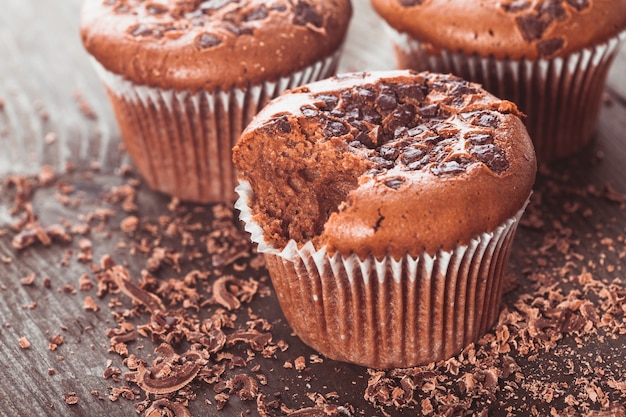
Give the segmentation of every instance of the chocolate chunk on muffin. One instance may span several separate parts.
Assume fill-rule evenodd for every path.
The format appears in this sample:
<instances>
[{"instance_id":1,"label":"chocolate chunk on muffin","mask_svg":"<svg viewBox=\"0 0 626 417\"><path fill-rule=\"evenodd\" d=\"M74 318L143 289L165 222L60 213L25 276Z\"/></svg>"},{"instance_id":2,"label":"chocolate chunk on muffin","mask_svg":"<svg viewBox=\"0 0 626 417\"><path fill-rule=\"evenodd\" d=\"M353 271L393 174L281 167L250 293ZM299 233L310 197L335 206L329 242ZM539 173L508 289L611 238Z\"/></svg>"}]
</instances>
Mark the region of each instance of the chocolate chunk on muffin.
<instances>
[{"instance_id":1,"label":"chocolate chunk on muffin","mask_svg":"<svg viewBox=\"0 0 626 417\"><path fill-rule=\"evenodd\" d=\"M85 47L92 56L107 88L128 152L150 187L184 200L200 202L233 201L235 181L230 152L240 133L256 112L270 99L286 89L330 76L335 72L352 11L349 0L323 2L276 0L269 1L253 0L179 0L157 1L123 0L86 0L81 15L81 35Z\"/></svg>"},{"instance_id":2,"label":"chocolate chunk on muffin","mask_svg":"<svg viewBox=\"0 0 626 417\"><path fill-rule=\"evenodd\" d=\"M294 89L271 101L247 127L232 153L242 184L237 205L248 230L265 256L284 313L298 335L307 343L330 357L375 367L408 366L448 357L485 332L497 317L502 279L515 227L532 189L536 170L535 152L515 105L492 96L477 85L449 75L400 71L348 74ZM316 313L304 318L299 312L303 308Z\"/></svg>"}]
</instances>

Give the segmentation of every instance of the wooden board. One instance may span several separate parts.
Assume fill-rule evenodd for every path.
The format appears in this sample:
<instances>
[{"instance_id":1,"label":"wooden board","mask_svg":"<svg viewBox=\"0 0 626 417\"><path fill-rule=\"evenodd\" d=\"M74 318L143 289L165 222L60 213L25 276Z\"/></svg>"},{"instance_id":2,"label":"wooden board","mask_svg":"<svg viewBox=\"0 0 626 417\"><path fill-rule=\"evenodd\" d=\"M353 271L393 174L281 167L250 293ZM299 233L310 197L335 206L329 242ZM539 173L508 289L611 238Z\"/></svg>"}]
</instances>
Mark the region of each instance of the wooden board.
<instances>
[{"instance_id":1,"label":"wooden board","mask_svg":"<svg viewBox=\"0 0 626 417\"><path fill-rule=\"evenodd\" d=\"M610 75L595 143L581 155L541 171L533 199L518 235L509 268L513 290L504 297L502 322L473 351L480 357L472 363L465 352L458 371L454 361L410 371L381 373L319 357L292 334L281 313L264 269L249 269L252 259L242 258L223 266L205 249L213 228L214 208L172 204L168 198L150 191L126 168L130 161L120 147L120 137L103 88L94 72L78 37L79 0L4 0L0 22L0 198L0 416L131 416L145 396L136 385L103 377L108 364L127 373L122 357L111 351L106 329L116 328L116 319L133 306L124 294L97 295L97 288L81 288L86 281L98 284L96 267L107 253L138 282L155 254L154 231L167 229L164 216L190 233L182 237L174 232L159 243L179 257L178 264L165 261L151 274L161 282L181 279L194 269L211 273L197 284L205 300L210 299L209 289L219 277L232 274L241 279L261 280L253 300L235 311L237 328L257 317L272 325L272 344L283 340L289 347L266 357L239 344L228 351L241 356L255 355L245 367L225 371L227 377L241 372L256 375L267 401L277 400L292 410L315 406L315 398L343 407L355 416L393 415L443 414L450 409L460 415L483 412L493 416L568 414L571 410L623 413L626 400L626 336L623 332L626 307L625 247L626 139L626 48L622 48ZM341 70L387 69L395 66L390 44L367 2L358 0ZM71 233L71 242L36 243L19 251L12 244L19 232L12 227L29 213L27 207L15 207L26 175L35 186L29 198L40 225L90 226ZM241 400L233 393L224 409L218 412L214 385L195 381L190 386L196 397L188 403L192 415L259 415L256 400ZM155 343L148 337L140 337L128 346L132 353L149 362L155 358ZM392 404L393 387L401 387L401 379L417 385L405 407ZM137 210L129 210L118 200L127 186L136 191ZM137 398L112 401L109 396L128 385ZM37 175L48 165L57 175L48 185L38 183ZM133 214L141 220L136 232L123 231L122 222ZM149 322L149 313L127 318L137 327ZM211 303L202 307L200 317L209 318L219 307ZM94 300L99 311L84 308L87 296ZM589 332L570 323L570 317L581 319ZM511 359L516 365L513 373L502 373ZM302 357L307 367L298 371L295 358ZM528 352L521 343L522 339L536 344ZM64 339L58 347L50 346L58 334ZM29 348L20 347L20 337L31 343ZM540 327L546 340L532 332ZM472 377L476 389L467 388Z\"/></svg>"}]
</instances>

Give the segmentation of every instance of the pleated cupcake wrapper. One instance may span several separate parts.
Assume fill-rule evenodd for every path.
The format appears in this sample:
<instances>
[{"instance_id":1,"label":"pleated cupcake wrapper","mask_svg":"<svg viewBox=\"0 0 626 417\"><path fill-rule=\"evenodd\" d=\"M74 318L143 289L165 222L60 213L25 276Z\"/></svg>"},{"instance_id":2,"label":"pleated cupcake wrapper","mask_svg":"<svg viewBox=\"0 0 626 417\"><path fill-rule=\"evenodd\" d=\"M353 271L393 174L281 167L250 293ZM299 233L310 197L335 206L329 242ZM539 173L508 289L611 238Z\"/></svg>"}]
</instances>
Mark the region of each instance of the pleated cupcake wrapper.
<instances>
[{"instance_id":1,"label":"pleated cupcake wrapper","mask_svg":"<svg viewBox=\"0 0 626 417\"><path fill-rule=\"evenodd\" d=\"M334 54L289 76L244 88L233 88L229 90L202 91L196 92L167 90L135 84L114 73L109 72L93 59L94 64L107 89L127 151L141 175L151 188L186 201L205 203L218 202L233 202L235 198L236 174L231 159L231 150L245 127L259 110L271 99L288 89L331 76L335 73L341 51Z\"/></svg>"},{"instance_id":2,"label":"pleated cupcake wrapper","mask_svg":"<svg viewBox=\"0 0 626 417\"><path fill-rule=\"evenodd\" d=\"M407 255L397 260L388 256L380 260L370 256L363 260L355 256L330 255L325 248L316 249L310 241L300 247L292 240L282 251L265 243L263 229L253 221L248 202L253 192L248 182L241 181L236 190L240 197L236 206L253 242L258 243L258 251L264 254L273 285L285 316L294 331L305 343L330 358L376 368L408 367L449 358L477 339L492 327L498 317L504 276L515 232L524 208L490 233L484 233L450 251L439 250L434 256L424 254L416 258Z\"/></svg>"},{"instance_id":3,"label":"pleated cupcake wrapper","mask_svg":"<svg viewBox=\"0 0 626 417\"><path fill-rule=\"evenodd\" d=\"M386 25L388 32L392 37L396 47L398 66L444 73L452 73L462 78L479 83L496 96L515 102L527 116L524 121L535 146L539 162L549 162L572 155L587 146L592 139L596 128L602 96L608 71L626 35L626 31L602 44L562 57L533 60L518 60L487 58L444 50L437 54L429 53L429 47L403 33L399 33Z\"/></svg>"}]
</instances>

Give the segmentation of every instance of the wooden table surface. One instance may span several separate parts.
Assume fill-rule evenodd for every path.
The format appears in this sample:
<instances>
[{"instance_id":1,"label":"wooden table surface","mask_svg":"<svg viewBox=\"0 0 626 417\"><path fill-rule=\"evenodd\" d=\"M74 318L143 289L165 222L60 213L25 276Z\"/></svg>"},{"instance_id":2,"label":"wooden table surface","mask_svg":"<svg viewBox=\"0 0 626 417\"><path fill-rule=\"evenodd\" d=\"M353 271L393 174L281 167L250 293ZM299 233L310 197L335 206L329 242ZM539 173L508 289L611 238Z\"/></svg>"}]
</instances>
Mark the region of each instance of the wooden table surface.
<instances>
[{"instance_id":1,"label":"wooden table surface","mask_svg":"<svg viewBox=\"0 0 626 417\"><path fill-rule=\"evenodd\" d=\"M154 260L153 230L164 230L169 222L190 227L185 243L173 234L160 243L172 253L149 273L162 283L184 278L191 270L204 271L208 277L199 288L211 288L212 280L230 274L248 280L252 258L221 264L206 249L216 208L172 204L169 198L147 190L128 168L130 162L120 146L119 134L103 89L81 45L78 33L79 0L4 0L0 18L0 294L0 416L130 416L146 397L136 385L103 376L107 367L128 371L121 355L110 351L108 332L133 305L126 295L108 293L98 297L96 266L106 254L125 267L135 283ZM313 407L316 400L345 407L351 415L486 415L625 415L626 395L626 336L624 330L626 306L626 279L623 266L626 250L626 48L622 48L609 77L596 138L592 146L579 156L541 170L534 195L517 238L509 269L513 289L503 297L503 320L476 348L477 360L468 360L469 354L411 372L393 371L381 373L319 357L290 333L262 267L252 271L260 286L253 300L234 311L237 326L257 317L272 325L273 344L283 340L289 347L266 359L259 354L240 371L267 377L259 392L291 409ZM386 69L394 66L390 44L367 2L358 0L341 70ZM214 385L194 381L189 409L192 415L260 415L256 400L241 400L233 393L224 409L218 412ZM36 242L20 250L15 247L16 240L24 241L15 226L33 214L43 229L57 223L70 232L71 241ZM406 374L419 384L405 408L389 399ZM152 362L156 345L149 337L140 337L128 347L138 357ZM123 224L129 216L136 216L144 227L130 233ZM150 319L145 312L126 318L139 327ZM555 325L559 318L571 323L570 317L582 318L584 326ZM134 399L109 398L129 386ZM119 199L136 189L135 208ZM203 318L215 313L219 306L209 303L202 307ZM303 356L307 368L298 370L295 359ZM501 371L514 362L515 373ZM494 384L485 375L496 375Z\"/></svg>"}]
</instances>

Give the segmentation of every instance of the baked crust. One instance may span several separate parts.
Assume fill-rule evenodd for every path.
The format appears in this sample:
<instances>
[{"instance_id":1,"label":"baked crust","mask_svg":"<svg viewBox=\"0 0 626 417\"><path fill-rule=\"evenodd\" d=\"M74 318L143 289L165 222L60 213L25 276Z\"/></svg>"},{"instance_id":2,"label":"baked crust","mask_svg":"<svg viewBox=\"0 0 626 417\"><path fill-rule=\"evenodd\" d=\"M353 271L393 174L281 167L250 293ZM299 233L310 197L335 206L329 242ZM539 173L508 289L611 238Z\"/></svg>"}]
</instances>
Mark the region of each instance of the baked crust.
<instances>
[{"instance_id":1,"label":"baked crust","mask_svg":"<svg viewBox=\"0 0 626 417\"><path fill-rule=\"evenodd\" d=\"M498 59L510 58L516 60L524 58L531 60L560 56L605 42L626 29L626 0L474 0L371 0L376 11L394 28L430 45L434 54L439 50L460 51L468 55L476 54L482 57L494 56Z\"/></svg>"},{"instance_id":2,"label":"baked crust","mask_svg":"<svg viewBox=\"0 0 626 417\"><path fill-rule=\"evenodd\" d=\"M440 249L449 250L484 232L490 232L517 213L527 201L535 178L536 164L533 146L514 104L496 98L477 85L452 76L408 71L391 71L343 75L295 89L274 100L255 117L233 149L233 159L241 179L250 182L254 193L251 206L255 221L264 228L266 241L280 250L292 239L301 245L310 240L317 246L325 245L330 253L337 251L347 256L354 253L363 258L371 254L378 258L389 255L397 259L408 253L415 257L426 251L432 255Z\"/></svg>"},{"instance_id":3,"label":"baked crust","mask_svg":"<svg viewBox=\"0 0 626 417\"><path fill-rule=\"evenodd\" d=\"M350 0L311 1L307 0L290 1L286 0L172 0L162 1L118 0L86 0L81 13L80 27L83 43L88 52L108 70L139 84L175 90L221 89L227 91L234 86L241 87L279 78L301 69L330 55L342 46L352 12Z\"/></svg>"}]
</instances>

